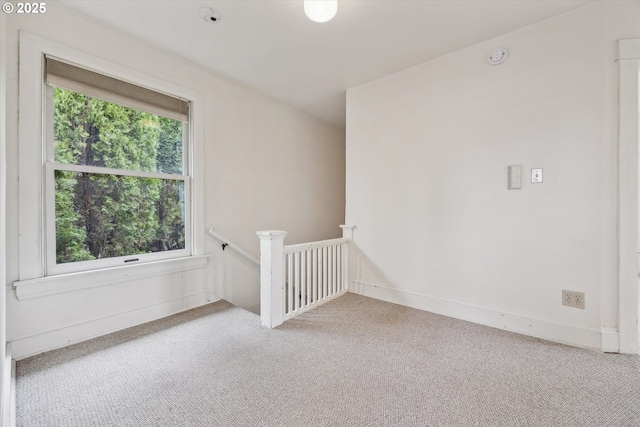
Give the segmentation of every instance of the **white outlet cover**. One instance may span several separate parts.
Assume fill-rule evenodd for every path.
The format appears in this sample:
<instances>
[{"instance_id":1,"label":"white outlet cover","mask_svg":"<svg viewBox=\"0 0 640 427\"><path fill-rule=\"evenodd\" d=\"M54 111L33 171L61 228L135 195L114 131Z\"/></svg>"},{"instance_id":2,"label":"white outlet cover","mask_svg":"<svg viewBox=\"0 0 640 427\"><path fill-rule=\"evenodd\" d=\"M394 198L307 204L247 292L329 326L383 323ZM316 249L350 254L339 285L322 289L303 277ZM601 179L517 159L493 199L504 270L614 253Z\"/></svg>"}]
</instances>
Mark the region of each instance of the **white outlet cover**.
<instances>
[{"instance_id":1,"label":"white outlet cover","mask_svg":"<svg viewBox=\"0 0 640 427\"><path fill-rule=\"evenodd\" d=\"M562 305L565 306L577 308L581 309L585 309L585 293L583 292L572 291L566 290L562 290Z\"/></svg>"}]
</instances>

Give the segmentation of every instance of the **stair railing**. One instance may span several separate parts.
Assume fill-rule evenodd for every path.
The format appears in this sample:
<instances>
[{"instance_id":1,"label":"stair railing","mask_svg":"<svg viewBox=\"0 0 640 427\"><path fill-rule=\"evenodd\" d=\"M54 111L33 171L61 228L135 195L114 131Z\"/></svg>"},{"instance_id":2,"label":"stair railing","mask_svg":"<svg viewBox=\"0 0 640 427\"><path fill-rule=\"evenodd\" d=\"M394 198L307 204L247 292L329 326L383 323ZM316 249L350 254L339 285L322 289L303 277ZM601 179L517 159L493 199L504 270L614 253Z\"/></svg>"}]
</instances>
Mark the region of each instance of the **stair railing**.
<instances>
[{"instance_id":1,"label":"stair railing","mask_svg":"<svg viewBox=\"0 0 640 427\"><path fill-rule=\"evenodd\" d=\"M279 230L261 231L257 233L260 239L261 323L270 328L277 327L285 321L347 292L349 288L349 243L352 239L354 226L342 225L343 237L335 239L285 246L284 242L287 232Z\"/></svg>"}]
</instances>

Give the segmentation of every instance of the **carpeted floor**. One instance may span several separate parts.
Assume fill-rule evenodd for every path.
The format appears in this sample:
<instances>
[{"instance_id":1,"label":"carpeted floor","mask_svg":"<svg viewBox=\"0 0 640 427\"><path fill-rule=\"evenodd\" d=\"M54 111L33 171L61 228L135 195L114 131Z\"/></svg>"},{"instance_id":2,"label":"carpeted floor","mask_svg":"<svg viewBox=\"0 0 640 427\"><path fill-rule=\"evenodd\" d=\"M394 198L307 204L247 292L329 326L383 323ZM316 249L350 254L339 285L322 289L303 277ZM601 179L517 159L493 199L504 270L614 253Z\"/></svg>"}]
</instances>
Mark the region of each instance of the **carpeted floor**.
<instances>
[{"instance_id":1,"label":"carpeted floor","mask_svg":"<svg viewBox=\"0 0 640 427\"><path fill-rule=\"evenodd\" d=\"M261 327L258 317L224 301L76 345L17 362L17 425L22 427L161 426L611 426L640 426L640 357L629 355L613 355L560 345L351 294L346 295L271 330Z\"/></svg>"}]
</instances>

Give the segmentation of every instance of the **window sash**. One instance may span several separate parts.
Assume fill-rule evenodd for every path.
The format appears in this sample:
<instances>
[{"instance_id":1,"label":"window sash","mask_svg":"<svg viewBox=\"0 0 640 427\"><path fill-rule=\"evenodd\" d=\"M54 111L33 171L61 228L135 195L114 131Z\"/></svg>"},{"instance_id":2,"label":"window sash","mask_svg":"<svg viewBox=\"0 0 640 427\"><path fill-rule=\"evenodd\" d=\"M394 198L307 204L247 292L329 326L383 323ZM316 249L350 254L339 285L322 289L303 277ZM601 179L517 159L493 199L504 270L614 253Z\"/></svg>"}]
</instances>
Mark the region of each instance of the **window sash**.
<instances>
[{"instance_id":1,"label":"window sash","mask_svg":"<svg viewBox=\"0 0 640 427\"><path fill-rule=\"evenodd\" d=\"M49 162L45 163L45 223L46 235L45 235L47 275L56 275L105 268L190 256L192 254L191 247L192 242L191 229L191 205L189 201L191 193L190 182L190 177L167 174L163 174L134 171L125 171L107 168L88 166L71 165ZM184 185L185 200L184 205L185 213L184 217L185 241L185 248L151 253L137 254L85 261L79 261L61 264L56 262L55 181L55 170L103 174L107 175L130 176L149 178L156 178L175 181L182 181Z\"/></svg>"},{"instance_id":2,"label":"window sash","mask_svg":"<svg viewBox=\"0 0 640 427\"><path fill-rule=\"evenodd\" d=\"M54 93L53 86L44 81L45 139L45 161L43 170L44 180L44 244L45 250L44 257L45 275L50 276L95 270L191 256L193 241L191 175L181 175L164 173L117 169L85 165L64 164L54 162ZM92 260L57 264L56 256L55 174L55 170L150 178L183 181L185 198L184 203L185 214L184 218L185 248L181 249ZM183 121L182 159L183 173L191 173L189 147L190 123ZM131 105L126 106L155 114L163 115L144 107ZM84 91L65 87L65 88L89 96L94 95ZM105 101L116 102L106 98Z\"/></svg>"},{"instance_id":3,"label":"window sash","mask_svg":"<svg viewBox=\"0 0 640 427\"><path fill-rule=\"evenodd\" d=\"M53 163L55 158L54 145L54 128L53 124L55 119L54 114L54 86L50 85L45 82L43 91L45 100L44 112L45 118L45 160ZM190 131L190 121L182 122L182 174L191 174L190 150L191 144L189 143ZM92 95L82 92L77 92L87 96ZM153 113L150 110L145 112ZM135 107L128 106L130 109ZM174 173L172 176L176 176Z\"/></svg>"}]
</instances>

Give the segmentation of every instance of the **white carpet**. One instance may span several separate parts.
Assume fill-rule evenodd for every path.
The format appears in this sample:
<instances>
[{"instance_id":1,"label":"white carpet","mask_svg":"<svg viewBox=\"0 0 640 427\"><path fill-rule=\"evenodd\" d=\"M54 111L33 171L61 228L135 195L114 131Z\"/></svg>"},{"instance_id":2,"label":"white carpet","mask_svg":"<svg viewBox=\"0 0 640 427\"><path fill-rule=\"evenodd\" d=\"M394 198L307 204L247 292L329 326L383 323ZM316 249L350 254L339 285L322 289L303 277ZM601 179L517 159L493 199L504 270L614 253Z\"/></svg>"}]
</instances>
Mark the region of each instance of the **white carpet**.
<instances>
[{"instance_id":1,"label":"white carpet","mask_svg":"<svg viewBox=\"0 0 640 427\"><path fill-rule=\"evenodd\" d=\"M17 362L17 425L25 427L154 426L634 426L640 425L640 357L606 354L552 343L355 295L350 293L271 330L261 327L258 316L222 302Z\"/></svg>"}]
</instances>

